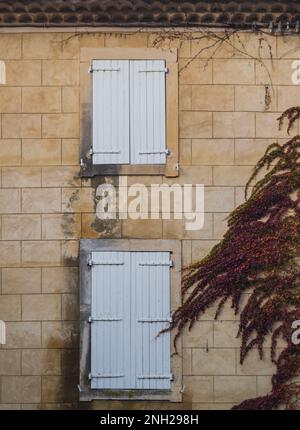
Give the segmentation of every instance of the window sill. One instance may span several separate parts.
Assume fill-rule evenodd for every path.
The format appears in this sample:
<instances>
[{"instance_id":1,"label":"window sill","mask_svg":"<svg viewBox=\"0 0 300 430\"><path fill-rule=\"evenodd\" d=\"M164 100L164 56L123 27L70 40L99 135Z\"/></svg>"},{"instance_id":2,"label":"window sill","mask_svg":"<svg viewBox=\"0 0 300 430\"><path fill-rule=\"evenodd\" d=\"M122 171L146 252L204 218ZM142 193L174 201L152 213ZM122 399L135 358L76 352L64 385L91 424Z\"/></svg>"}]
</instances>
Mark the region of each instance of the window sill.
<instances>
[{"instance_id":1,"label":"window sill","mask_svg":"<svg viewBox=\"0 0 300 430\"><path fill-rule=\"evenodd\" d=\"M80 393L80 401L84 402L96 400L140 400L165 401L178 402L182 401L182 396L180 392L176 394L170 390L102 390L88 389L87 391L81 390Z\"/></svg>"},{"instance_id":2,"label":"window sill","mask_svg":"<svg viewBox=\"0 0 300 430\"><path fill-rule=\"evenodd\" d=\"M93 165L90 163L86 163L81 169L81 177L85 178L89 178L97 176L116 175L120 176L121 175L166 175L166 164L148 165Z\"/></svg>"}]
</instances>

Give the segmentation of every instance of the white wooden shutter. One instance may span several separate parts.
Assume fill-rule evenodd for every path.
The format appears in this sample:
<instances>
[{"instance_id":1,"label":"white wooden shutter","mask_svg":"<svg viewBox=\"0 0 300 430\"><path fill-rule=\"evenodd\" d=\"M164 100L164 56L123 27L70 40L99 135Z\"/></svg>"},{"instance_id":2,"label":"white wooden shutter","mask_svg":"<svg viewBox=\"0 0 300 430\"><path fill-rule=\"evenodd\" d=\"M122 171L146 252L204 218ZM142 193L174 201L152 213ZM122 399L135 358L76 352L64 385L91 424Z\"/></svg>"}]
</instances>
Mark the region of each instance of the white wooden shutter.
<instances>
[{"instance_id":1,"label":"white wooden shutter","mask_svg":"<svg viewBox=\"0 0 300 430\"><path fill-rule=\"evenodd\" d=\"M130 62L130 146L131 164L166 164L166 91L165 80L166 70L165 61L161 60L151 60L143 61L138 60Z\"/></svg>"},{"instance_id":2,"label":"white wooden shutter","mask_svg":"<svg viewBox=\"0 0 300 430\"><path fill-rule=\"evenodd\" d=\"M91 387L95 389L169 389L171 382L170 359L170 333L166 332L157 337L158 333L170 323L170 253L164 252L92 252L92 271L91 362Z\"/></svg>"},{"instance_id":3,"label":"white wooden shutter","mask_svg":"<svg viewBox=\"0 0 300 430\"><path fill-rule=\"evenodd\" d=\"M167 332L157 337L157 335L161 330L169 325L170 317L170 254L167 252L139 252L131 254L132 291L131 298L132 320L132 336L134 340L131 367L131 372L135 377L135 383L134 388L139 389L170 389L171 380L170 357L170 333Z\"/></svg>"},{"instance_id":4,"label":"white wooden shutter","mask_svg":"<svg viewBox=\"0 0 300 430\"><path fill-rule=\"evenodd\" d=\"M130 252L92 252L92 304L91 327L91 388L98 389L123 389L130 388L130 321Z\"/></svg>"},{"instance_id":5,"label":"white wooden shutter","mask_svg":"<svg viewBox=\"0 0 300 430\"><path fill-rule=\"evenodd\" d=\"M93 75L93 164L129 164L129 61L125 60L94 60L92 65Z\"/></svg>"}]
</instances>

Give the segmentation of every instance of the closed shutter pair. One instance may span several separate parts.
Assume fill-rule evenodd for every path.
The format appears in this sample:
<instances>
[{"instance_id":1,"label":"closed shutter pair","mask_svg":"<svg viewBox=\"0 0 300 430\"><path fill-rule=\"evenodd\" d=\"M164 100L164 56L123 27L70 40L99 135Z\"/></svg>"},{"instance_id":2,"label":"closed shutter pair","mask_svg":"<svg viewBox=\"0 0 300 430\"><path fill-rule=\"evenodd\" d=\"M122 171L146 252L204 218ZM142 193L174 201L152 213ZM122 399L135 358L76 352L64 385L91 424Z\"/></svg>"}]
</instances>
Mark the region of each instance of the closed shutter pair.
<instances>
[{"instance_id":1,"label":"closed shutter pair","mask_svg":"<svg viewBox=\"0 0 300 430\"><path fill-rule=\"evenodd\" d=\"M91 388L99 389L169 389L171 377L170 372L170 332L157 336L161 329L167 327L170 320L170 254L166 252L93 252L91 256L92 284L91 347Z\"/></svg>"},{"instance_id":2,"label":"closed shutter pair","mask_svg":"<svg viewBox=\"0 0 300 430\"><path fill-rule=\"evenodd\" d=\"M94 60L92 65L93 79L93 164L166 164L166 91L165 78L166 70L164 60Z\"/></svg>"}]
</instances>

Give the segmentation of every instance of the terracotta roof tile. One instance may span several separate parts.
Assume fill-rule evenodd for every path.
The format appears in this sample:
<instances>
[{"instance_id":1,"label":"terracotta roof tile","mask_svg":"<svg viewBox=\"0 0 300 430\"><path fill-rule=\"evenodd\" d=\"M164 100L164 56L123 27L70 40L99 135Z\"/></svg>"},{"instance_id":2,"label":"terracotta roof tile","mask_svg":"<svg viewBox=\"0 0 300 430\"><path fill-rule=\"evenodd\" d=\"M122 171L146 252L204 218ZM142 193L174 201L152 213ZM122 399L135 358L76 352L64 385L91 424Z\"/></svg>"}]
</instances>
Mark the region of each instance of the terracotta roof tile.
<instances>
[{"instance_id":1,"label":"terracotta roof tile","mask_svg":"<svg viewBox=\"0 0 300 430\"><path fill-rule=\"evenodd\" d=\"M233 25L242 27L251 25L255 21L259 25L267 26L271 21L277 22L279 21L288 22L293 25L300 20L300 2L287 0L251 0L222 0L218 1L208 0L199 1L195 0L186 1L150 0L16 0L0 0L0 26L106 26L110 25L121 26L186 26L209 25Z\"/></svg>"}]
</instances>

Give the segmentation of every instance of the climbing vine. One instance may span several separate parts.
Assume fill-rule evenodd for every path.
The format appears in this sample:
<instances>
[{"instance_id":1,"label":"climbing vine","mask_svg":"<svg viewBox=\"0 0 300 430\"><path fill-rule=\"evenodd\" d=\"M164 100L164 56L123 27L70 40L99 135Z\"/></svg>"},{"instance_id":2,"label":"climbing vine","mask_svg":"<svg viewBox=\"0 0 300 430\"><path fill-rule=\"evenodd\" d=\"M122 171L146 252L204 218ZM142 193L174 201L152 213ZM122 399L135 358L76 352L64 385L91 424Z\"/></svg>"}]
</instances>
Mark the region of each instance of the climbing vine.
<instances>
[{"instance_id":1,"label":"climbing vine","mask_svg":"<svg viewBox=\"0 0 300 430\"><path fill-rule=\"evenodd\" d=\"M300 136L298 135L282 145L275 143L269 146L265 154L258 163L246 187L246 192L259 173L264 172L264 176L256 182L249 198L230 215L228 221L228 229L222 241L214 247L207 257L185 269L182 287L185 299L182 306L175 311L171 328L177 329L174 345L185 327L191 329L208 308L217 303L216 320L226 302L230 301L235 313L240 315L238 335L241 339L240 360L242 364L250 351L256 348L262 360L267 338L271 335L271 360L276 364L276 372L272 378L272 391L264 396L244 401L233 409L274 409L283 405L287 408L296 408L300 391L300 381L294 378L300 373L300 345L295 345L292 340L292 326L295 321L300 319L300 268L298 260L300 253ZM290 126L300 108L292 108L285 112L279 119L281 126L287 117ZM277 347L280 337L284 342L285 347L279 353ZM244 296L249 298L243 307L241 300Z\"/></svg>"}]
</instances>

